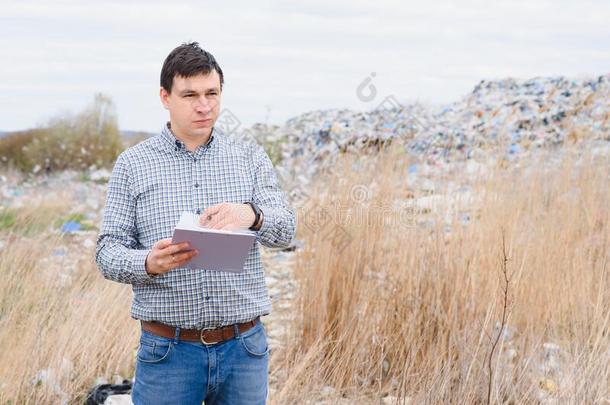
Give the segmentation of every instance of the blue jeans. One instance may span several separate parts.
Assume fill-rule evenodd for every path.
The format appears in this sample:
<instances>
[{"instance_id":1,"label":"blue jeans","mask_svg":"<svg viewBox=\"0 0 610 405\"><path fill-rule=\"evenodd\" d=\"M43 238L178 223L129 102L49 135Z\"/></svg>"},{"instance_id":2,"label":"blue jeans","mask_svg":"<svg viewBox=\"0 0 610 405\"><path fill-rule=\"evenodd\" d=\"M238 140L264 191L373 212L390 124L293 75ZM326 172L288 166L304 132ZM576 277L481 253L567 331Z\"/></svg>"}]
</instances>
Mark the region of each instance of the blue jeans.
<instances>
[{"instance_id":1,"label":"blue jeans","mask_svg":"<svg viewBox=\"0 0 610 405\"><path fill-rule=\"evenodd\" d=\"M201 342L181 341L178 336L172 339L158 336L142 330L137 357L135 380L132 391L132 400L135 405L173 404L182 405L201 405L204 400L206 405L227 404L265 404L268 392L268 370L269 350L266 333L263 325L259 319L256 325L242 334L237 333L235 338L212 345L205 345Z\"/></svg>"}]
</instances>

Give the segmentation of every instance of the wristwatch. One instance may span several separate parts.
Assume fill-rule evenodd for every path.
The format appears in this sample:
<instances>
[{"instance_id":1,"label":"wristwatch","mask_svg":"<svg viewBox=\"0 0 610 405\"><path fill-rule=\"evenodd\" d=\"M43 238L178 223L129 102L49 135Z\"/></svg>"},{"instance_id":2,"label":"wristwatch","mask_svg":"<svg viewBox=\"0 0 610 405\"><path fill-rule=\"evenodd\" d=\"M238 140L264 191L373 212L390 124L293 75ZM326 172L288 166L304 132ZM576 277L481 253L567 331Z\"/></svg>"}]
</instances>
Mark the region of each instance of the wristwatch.
<instances>
[{"instance_id":1,"label":"wristwatch","mask_svg":"<svg viewBox=\"0 0 610 405\"><path fill-rule=\"evenodd\" d=\"M255 219L253 225L248 229L252 230L256 230L255 228L258 224L260 220L261 216L261 211L257 204L254 203L250 201L246 202L243 203L245 204L249 204L252 208L255 214Z\"/></svg>"}]
</instances>

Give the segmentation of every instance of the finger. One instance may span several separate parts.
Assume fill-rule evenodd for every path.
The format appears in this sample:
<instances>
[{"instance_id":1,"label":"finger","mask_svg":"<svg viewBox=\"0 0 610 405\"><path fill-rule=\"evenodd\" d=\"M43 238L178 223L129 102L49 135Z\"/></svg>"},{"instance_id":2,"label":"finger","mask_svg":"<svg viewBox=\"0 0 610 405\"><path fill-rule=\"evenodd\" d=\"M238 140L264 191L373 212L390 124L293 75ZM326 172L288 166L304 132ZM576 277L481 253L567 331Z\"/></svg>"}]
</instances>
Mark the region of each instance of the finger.
<instances>
[{"instance_id":1,"label":"finger","mask_svg":"<svg viewBox=\"0 0 610 405\"><path fill-rule=\"evenodd\" d=\"M164 266L162 266L168 270L169 270L173 269L177 267L175 262L173 258L173 256L168 256L163 260L164 262Z\"/></svg>"},{"instance_id":2,"label":"finger","mask_svg":"<svg viewBox=\"0 0 610 405\"><path fill-rule=\"evenodd\" d=\"M188 242L180 242L182 243L173 244L164 249L162 253L164 255L170 255L183 251L188 251L192 250L192 245Z\"/></svg>"},{"instance_id":3,"label":"finger","mask_svg":"<svg viewBox=\"0 0 610 405\"><path fill-rule=\"evenodd\" d=\"M230 208L231 205L228 203L223 203L210 207L210 211L206 217L204 214L203 218L207 226L210 227L214 226L217 223L231 213Z\"/></svg>"},{"instance_id":4,"label":"finger","mask_svg":"<svg viewBox=\"0 0 610 405\"><path fill-rule=\"evenodd\" d=\"M218 224L223 221L223 218L222 218L218 216L214 216L213 218L212 216L212 220L208 221L207 226L209 228L216 229L217 224Z\"/></svg>"},{"instance_id":5,"label":"finger","mask_svg":"<svg viewBox=\"0 0 610 405\"><path fill-rule=\"evenodd\" d=\"M174 262L180 265L184 264L191 260L200 253L196 250L191 251L177 254L173 257L175 258Z\"/></svg>"},{"instance_id":6,"label":"finger","mask_svg":"<svg viewBox=\"0 0 610 405\"><path fill-rule=\"evenodd\" d=\"M176 255L168 255L159 260L163 262L163 266L167 269L170 270L175 268L179 266L176 260Z\"/></svg>"},{"instance_id":7,"label":"finger","mask_svg":"<svg viewBox=\"0 0 610 405\"><path fill-rule=\"evenodd\" d=\"M165 238L167 239L162 239L158 241L154 244L154 248L159 249L159 250L164 249L168 246L172 244L172 239L170 238Z\"/></svg>"},{"instance_id":8,"label":"finger","mask_svg":"<svg viewBox=\"0 0 610 405\"><path fill-rule=\"evenodd\" d=\"M168 262L166 266L168 269L172 269L180 267L194 258L198 254L198 250L192 250L190 251L171 255L167 257Z\"/></svg>"},{"instance_id":9,"label":"finger","mask_svg":"<svg viewBox=\"0 0 610 405\"><path fill-rule=\"evenodd\" d=\"M224 211L213 217L211 222L209 223L209 227L214 229L218 229L226 224L235 221L232 221L233 216L232 216L230 211Z\"/></svg>"},{"instance_id":10,"label":"finger","mask_svg":"<svg viewBox=\"0 0 610 405\"><path fill-rule=\"evenodd\" d=\"M219 213L223 207L224 203L220 204L219 204L208 207L203 213L200 217L200 223L203 225L212 218Z\"/></svg>"},{"instance_id":11,"label":"finger","mask_svg":"<svg viewBox=\"0 0 610 405\"><path fill-rule=\"evenodd\" d=\"M222 217L222 211L219 211L214 214L211 214L205 217L202 217L201 221L201 225L205 227L213 227Z\"/></svg>"},{"instance_id":12,"label":"finger","mask_svg":"<svg viewBox=\"0 0 610 405\"><path fill-rule=\"evenodd\" d=\"M212 216L212 219L207 223L207 227L211 228L216 229L218 225L219 224L228 220L229 216L228 212L223 211L219 211L216 215Z\"/></svg>"}]
</instances>

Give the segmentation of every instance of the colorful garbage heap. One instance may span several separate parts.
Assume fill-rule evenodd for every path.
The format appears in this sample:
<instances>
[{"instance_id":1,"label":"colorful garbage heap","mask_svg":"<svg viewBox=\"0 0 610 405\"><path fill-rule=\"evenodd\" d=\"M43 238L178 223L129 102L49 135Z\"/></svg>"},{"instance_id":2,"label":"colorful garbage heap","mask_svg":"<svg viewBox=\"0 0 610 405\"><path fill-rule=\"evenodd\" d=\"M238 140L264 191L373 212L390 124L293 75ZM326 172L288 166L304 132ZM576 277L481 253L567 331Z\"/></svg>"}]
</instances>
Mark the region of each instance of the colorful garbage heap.
<instances>
[{"instance_id":1,"label":"colorful garbage heap","mask_svg":"<svg viewBox=\"0 0 610 405\"><path fill-rule=\"evenodd\" d=\"M457 102L439 107L433 107L416 104L401 105L394 96L387 97L377 108L367 112L358 112L345 109L314 111L290 119L282 126L256 125L241 132L253 137L278 153L279 166L287 170L295 170L308 178L321 168L332 165L337 155L347 152L361 152L365 149L377 149L383 145L398 140L403 143L406 151L414 157L430 164L439 164L452 161L482 158L490 154L498 154L511 158L536 148L556 148L565 144L592 141L610 141L610 74L593 78L569 79L564 77L536 78L525 80L508 79L497 81L481 81L472 92Z\"/></svg>"}]
</instances>

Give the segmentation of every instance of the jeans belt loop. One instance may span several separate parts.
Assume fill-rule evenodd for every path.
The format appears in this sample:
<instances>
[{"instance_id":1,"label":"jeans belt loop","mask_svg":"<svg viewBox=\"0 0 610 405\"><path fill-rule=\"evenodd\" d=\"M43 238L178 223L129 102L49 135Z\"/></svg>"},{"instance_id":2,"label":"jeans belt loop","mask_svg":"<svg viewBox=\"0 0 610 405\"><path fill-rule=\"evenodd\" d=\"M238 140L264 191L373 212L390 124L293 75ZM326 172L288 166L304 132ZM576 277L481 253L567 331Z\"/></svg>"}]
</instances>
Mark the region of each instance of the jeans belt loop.
<instances>
[{"instance_id":1,"label":"jeans belt loop","mask_svg":"<svg viewBox=\"0 0 610 405\"><path fill-rule=\"evenodd\" d=\"M178 344L180 339L180 327L176 327L175 330L174 344Z\"/></svg>"}]
</instances>

